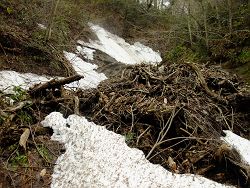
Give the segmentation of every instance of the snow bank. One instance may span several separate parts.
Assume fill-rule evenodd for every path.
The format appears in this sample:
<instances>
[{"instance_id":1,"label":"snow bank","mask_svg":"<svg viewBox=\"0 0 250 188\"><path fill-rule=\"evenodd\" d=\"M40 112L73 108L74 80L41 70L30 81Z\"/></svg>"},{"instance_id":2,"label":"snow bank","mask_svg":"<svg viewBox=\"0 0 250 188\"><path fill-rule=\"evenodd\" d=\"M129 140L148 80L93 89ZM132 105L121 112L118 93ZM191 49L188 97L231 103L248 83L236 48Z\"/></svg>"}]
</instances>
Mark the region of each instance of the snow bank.
<instances>
[{"instance_id":1,"label":"snow bank","mask_svg":"<svg viewBox=\"0 0 250 188\"><path fill-rule=\"evenodd\" d=\"M27 90L32 86L39 83L43 83L48 81L52 79L52 77L46 76L40 76L35 74L29 73L20 73L13 71L0 71L0 90L5 93L12 93L14 92L13 89L14 86L20 86L22 89Z\"/></svg>"},{"instance_id":2,"label":"snow bank","mask_svg":"<svg viewBox=\"0 0 250 188\"><path fill-rule=\"evenodd\" d=\"M83 55L83 57L87 59L88 60L94 60L93 53L96 51L94 50L89 48L78 46L77 47L77 53Z\"/></svg>"},{"instance_id":3,"label":"snow bank","mask_svg":"<svg viewBox=\"0 0 250 188\"><path fill-rule=\"evenodd\" d=\"M243 162L248 165L250 165L250 141L239 136L228 130L224 130L224 132L226 135L225 137L221 137L221 141L222 140L233 147L238 151L241 156L242 162Z\"/></svg>"},{"instance_id":4,"label":"snow bank","mask_svg":"<svg viewBox=\"0 0 250 188\"><path fill-rule=\"evenodd\" d=\"M126 64L152 63L153 64L157 63L162 61L162 60L159 53L155 52L150 48L138 42L134 43L134 45L130 45L129 43L125 42L125 40L115 35L110 33L97 25L89 24L92 30L97 36L99 40L97 41L90 40L90 42L86 43L82 41L78 41L78 43L101 51L104 52L115 59L119 62Z\"/></svg>"},{"instance_id":5,"label":"snow bank","mask_svg":"<svg viewBox=\"0 0 250 188\"><path fill-rule=\"evenodd\" d=\"M102 73L99 73L94 70L98 68L98 66L94 64L88 63L84 61L75 54L67 52L64 52L64 54L67 60L71 62L76 72L80 75L84 76L84 78L80 80L67 85L67 87L74 88L79 88L83 89L96 88L100 82L108 78ZM90 51L87 51L89 52L85 55L90 58L93 57L93 53L92 56ZM83 50L79 52L83 53Z\"/></svg>"},{"instance_id":6,"label":"snow bank","mask_svg":"<svg viewBox=\"0 0 250 188\"><path fill-rule=\"evenodd\" d=\"M159 165L155 165L147 161L142 151L134 148L130 148L126 145L124 137L107 130L103 127L88 121L83 117L75 115L70 115L67 119L63 118L62 114L58 112L53 112L49 115L48 115L42 123L44 127L53 127L54 133L51 138L54 140L64 143L66 148L66 152L58 158L54 170L51 187L54 188L73 187L105 187L103 188L118 187L145 188L149 187L153 188L155 187L184 188L197 187L212 188L229 187L224 185L217 183L200 176L192 175L187 175L173 174Z\"/></svg>"},{"instance_id":7,"label":"snow bank","mask_svg":"<svg viewBox=\"0 0 250 188\"><path fill-rule=\"evenodd\" d=\"M75 88L86 89L93 88L97 87L99 83L107 78L103 73L99 73L94 70L97 68L97 65L92 64L84 61L75 54L66 52L64 52L66 58L71 62L73 67L78 74L84 76L84 78L78 81L71 83L67 85L66 84L67 88ZM35 84L44 83L54 78L58 78L59 79L63 77L40 76L40 75L29 73L20 73L13 71L0 71L0 90L6 93L13 93L13 87L16 86L20 86L22 89L27 90L31 87L35 85ZM91 57L91 51L83 50L82 49L81 53L85 53L86 57L91 58L93 55L93 53Z\"/></svg>"}]
</instances>

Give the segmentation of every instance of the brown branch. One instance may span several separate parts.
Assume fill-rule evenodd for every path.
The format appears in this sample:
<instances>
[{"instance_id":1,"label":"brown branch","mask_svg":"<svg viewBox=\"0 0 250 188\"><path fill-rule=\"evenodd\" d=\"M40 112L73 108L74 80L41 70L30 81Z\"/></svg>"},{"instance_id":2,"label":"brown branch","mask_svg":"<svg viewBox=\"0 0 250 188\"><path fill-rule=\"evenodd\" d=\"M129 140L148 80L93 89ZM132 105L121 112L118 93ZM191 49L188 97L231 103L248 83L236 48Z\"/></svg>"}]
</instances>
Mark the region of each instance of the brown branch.
<instances>
[{"instance_id":1,"label":"brown branch","mask_svg":"<svg viewBox=\"0 0 250 188\"><path fill-rule=\"evenodd\" d=\"M29 93L30 95L34 95L43 91L47 89L58 88L63 85L68 84L72 82L77 81L83 78L83 76L79 75L75 75L73 76L72 76L58 80L57 79L53 79L43 84L41 84L37 85L32 88L30 88Z\"/></svg>"},{"instance_id":2,"label":"brown branch","mask_svg":"<svg viewBox=\"0 0 250 188\"><path fill-rule=\"evenodd\" d=\"M23 102L19 102L16 106L12 107L10 107L6 109L2 110L5 112L15 112L21 109L27 105L32 104L32 102L30 101L21 101Z\"/></svg>"},{"instance_id":3,"label":"brown branch","mask_svg":"<svg viewBox=\"0 0 250 188\"><path fill-rule=\"evenodd\" d=\"M201 85L204 89L207 94L217 100L223 103L226 103L227 105L228 101L219 95L209 89L205 80L201 72L197 66L192 63L186 62L187 63L183 63L185 64L192 68L195 72L199 80Z\"/></svg>"}]
</instances>

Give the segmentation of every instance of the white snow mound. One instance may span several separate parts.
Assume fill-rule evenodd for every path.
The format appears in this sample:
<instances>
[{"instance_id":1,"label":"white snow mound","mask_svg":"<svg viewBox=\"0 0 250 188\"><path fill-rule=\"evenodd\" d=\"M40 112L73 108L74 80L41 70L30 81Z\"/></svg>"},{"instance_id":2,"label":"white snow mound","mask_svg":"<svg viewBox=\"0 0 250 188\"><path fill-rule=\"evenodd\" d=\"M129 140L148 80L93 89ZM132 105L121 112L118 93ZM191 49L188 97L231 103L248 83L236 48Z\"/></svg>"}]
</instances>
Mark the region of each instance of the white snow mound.
<instances>
[{"instance_id":1,"label":"white snow mound","mask_svg":"<svg viewBox=\"0 0 250 188\"><path fill-rule=\"evenodd\" d=\"M99 73L94 70L98 67L98 66L84 61L75 54L67 52L64 52L65 57L71 62L73 67L78 74L84 76L84 78L78 81L76 81L66 85L67 88L75 89L76 88L84 89L95 88L97 87L99 83L107 78L103 73ZM55 77L42 75L39 75L31 73L20 73L13 71L0 71L0 90L5 93L13 93L13 87L18 86L25 90L27 90L31 87L37 84L44 83L54 78L60 79L63 77ZM81 49L81 53L85 53L86 57L91 58L91 53L92 55L93 51L85 49Z\"/></svg>"},{"instance_id":2,"label":"white snow mound","mask_svg":"<svg viewBox=\"0 0 250 188\"><path fill-rule=\"evenodd\" d=\"M250 141L237 135L232 132L228 130L224 130L223 132L227 135L225 137L221 137L221 141L222 140L233 147L238 151L241 156L242 162L243 162L248 165L250 165Z\"/></svg>"},{"instance_id":3,"label":"white snow mound","mask_svg":"<svg viewBox=\"0 0 250 188\"><path fill-rule=\"evenodd\" d=\"M90 27L92 31L96 34L99 40L93 41L94 40L90 40L89 44L82 41L78 41L79 44L90 47L96 49L97 49L107 54L115 59L119 62L126 64L131 64L148 63L153 64L158 63L162 61L160 54L154 51L150 48L138 42L134 43L134 45L130 45L129 43L125 42L125 40L109 32L97 25L96 25L89 23Z\"/></svg>"},{"instance_id":4,"label":"white snow mound","mask_svg":"<svg viewBox=\"0 0 250 188\"><path fill-rule=\"evenodd\" d=\"M88 63L84 61L74 53L64 52L64 54L67 60L71 62L77 74L84 76L84 78L78 81L68 84L67 86L71 88L79 88L83 89L96 88L99 84L99 83L107 78L104 73L99 73L94 70L98 68L98 66L94 64ZM91 54L92 54L89 50L86 54L87 57L91 58ZM86 49L82 49L81 53L85 51L86 52L87 51Z\"/></svg>"},{"instance_id":5,"label":"white snow mound","mask_svg":"<svg viewBox=\"0 0 250 188\"><path fill-rule=\"evenodd\" d=\"M52 127L54 133L51 139L61 142L65 144L66 152L58 158L54 170L51 187L54 188L79 188L83 187L100 188L110 188L114 187L121 188L125 187L138 188L158 188L162 187L167 188L188 188L192 187L207 188L215 188L230 187L212 181L200 176L192 175L187 175L173 174L159 165L151 164L145 157L142 151L134 148L130 148L126 145L124 137L107 130L103 127L88 121L83 117L75 115L70 115L67 119L63 118L62 114L58 112L51 112L41 124L46 127Z\"/></svg>"},{"instance_id":6,"label":"white snow mound","mask_svg":"<svg viewBox=\"0 0 250 188\"><path fill-rule=\"evenodd\" d=\"M35 74L29 73L20 73L13 71L0 71L0 90L5 93L13 94L14 92L13 90L14 86L18 86L25 90L26 90L30 89L28 88L36 84L43 83L44 83L52 79L52 77L46 76L40 76Z\"/></svg>"}]
</instances>

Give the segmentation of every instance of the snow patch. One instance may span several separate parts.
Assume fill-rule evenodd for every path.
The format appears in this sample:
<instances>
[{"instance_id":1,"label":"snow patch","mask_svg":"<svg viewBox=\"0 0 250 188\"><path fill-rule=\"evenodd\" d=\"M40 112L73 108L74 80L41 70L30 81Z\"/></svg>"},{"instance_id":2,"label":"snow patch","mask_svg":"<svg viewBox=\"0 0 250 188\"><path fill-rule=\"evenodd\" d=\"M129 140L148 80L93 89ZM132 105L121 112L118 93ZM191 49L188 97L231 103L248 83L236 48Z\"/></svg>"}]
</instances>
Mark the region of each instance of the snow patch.
<instances>
[{"instance_id":1,"label":"snow patch","mask_svg":"<svg viewBox=\"0 0 250 188\"><path fill-rule=\"evenodd\" d=\"M250 165L250 141L237 135L232 132L228 130L224 130L223 132L227 135L225 137L221 137L221 141L222 140L233 147L238 151L241 156L242 161L246 164L249 165Z\"/></svg>"},{"instance_id":2,"label":"snow patch","mask_svg":"<svg viewBox=\"0 0 250 188\"><path fill-rule=\"evenodd\" d=\"M18 86L25 90L27 90L32 86L36 84L43 83L44 83L52 79L52 77L46 76L40 76L35 74L29 73L20 73L13 71L1 71L0 74L0 90L5 93L8 93L13 94L14 92L13 90L14 86Z\"/></svg>"},{"instance_id":3,"label":"snow patch","mask_svg":"<svg viewBox=\"0 0 250 188\"><path fill-rule=\"evenodd\" d=\"M89 60L94 60L93 54L95 51L95 50L85 47L77 46L77 55L78 53L82 55L83 55L83 57Z\"/></svg>"},{"instance_id":4,"label":"snow patch","mask_svg":"<svg viewBox=\"0 0 250 188\"><path fill-rule=\"evenodd\" d=\"M64 52L65 57L71 62L73 67L78 74L84 76L84 78L78 81L76 81L66 85L66 88L72 88L70 89L78 88L83 89L96 88L100 82L108 78L103 73L99 73L94 70L98 67L98 66L84 61L75 54L66 52ZM62 77L41 76L36 74L30 73L20 73L13 71L0 71L0 90L5 93L13 93L13 87L18 86L25 90L27 90L31 87L37 84L44 83L54 78L61 79ZM87 56L89 56L91 52L86 52Z\"/></svg>"},{"instance_id":5,"label":"snow patch","mask_svg":"<svg viewBox=\"0 0 250 188\"><path fill-rule=\"evenodd\" d=\"M91 29L97 36L99 40L96 41L90 40L89 44L82 41L78 41L78 43L87 46L91 48L97 49L107 54L115 59L119 62L126 64L135 64L144 63L153 64L158 63L162 61L160 54L154 51L150 48L138 42L134 43L134 45L130 45L129 43L125 42L125 40L109 32L97 25L89 24Z\"/></svg>"},{"instance_id":6,"label":"snow patch","mask_svg":"<svg viewBox=\"0 0 250 188\"><path fill-rule=\"evenodd\" d=\"M83 89L96 88L100 82L108 78L102 73L99 73L94 70L94 69L98 68L98 66L94 64L88 63L84 61L75 54L67 52L64 52L64 54L67 60L71 62L76 72L80 75L84 76L84 78L78 81L68 84L67 87L74 88L81 88Z\"/></svg>"},{"instance_id":7,"label":"snow patch","mask_svg":"<svg viewBox=\"0 0 250 188\"><path fill-rule=\"evenodd\" d=\"M102 126L97 125L83 117L75 115L70 115L67 119L63 118L62 114L58 112L53 112L48 115L42 123L43 127L50 127L55 131L51 138L65 144L66 152L58 158L54 170L51 187L53 188L72 187L89 187L93 188L106 187L129 187L133 188L158 187L170 188L174 187L179 188L201 187L206 188L215 188L230 187L212 181L197 175L188 175L174 174L166 170L159 165L151 164L145 157L142 151L134 148L130 148L126 145L124 137L107 130Z\"/></svg>"}]
</instances>

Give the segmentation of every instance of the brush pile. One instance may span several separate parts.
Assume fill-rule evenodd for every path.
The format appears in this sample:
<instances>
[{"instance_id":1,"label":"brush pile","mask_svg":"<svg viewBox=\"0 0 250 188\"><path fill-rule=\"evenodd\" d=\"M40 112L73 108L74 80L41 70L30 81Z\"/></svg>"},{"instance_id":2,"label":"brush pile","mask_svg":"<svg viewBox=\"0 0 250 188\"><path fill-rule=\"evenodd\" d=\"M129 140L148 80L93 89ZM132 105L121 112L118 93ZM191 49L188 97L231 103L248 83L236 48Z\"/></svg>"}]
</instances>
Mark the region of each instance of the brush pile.
<instances>
[{"instance_id":1,"label":"brush pile","mask_svg":"<svg viewBox=\"0 0 250 188\"><path fill-rule=\"evenodd\" d=\"M142 150L147 158L153 163L159 164L171 171L177 173L190 173L202 175L218 182L245 187L249 186L249 167L242 163L238 154L219 138L223 136L223 130L231 130L235 133L248 139L250 134L249 124L250 120L250 95L245 86L237 77L222 70L218 67L214 67L190 63L168 64L158 66L141 65L127 67L117 76L102 82L97 89L70 91L61 86L66 83L80 79L78 75L61 80L55 80L35 86L26 93L17 87L13 95L0 94L0 126L0 142L5 152L4 160L14 159L13 151L7 148L20 140L27 129L36 136L49 136L49 130L38 125L41 120L50 112L57 111L63 113L65 117L73 113L82 115L99 125L103 125L108 129L124 136L128 145ZM27 140L27 150L31 150L38 141ZM10 108L7 104L8 97L15 102Z\"/></svg>"},{"instance_id":2,"label":"brush pile","mask_svg":"<svg viewBox=\"0 0 250 188\"><path fill-rule=\"evenodd\" d=\"M230 150L220 139L223 134L223 130L230 130L244 137L248 137L249 133L249 113L250 99L249 94L241 87L243 85L235 75L231 75L217 67L207 68L203 65L198 65L190 63L184 63L182 64L175 64L163 65L159 67L144 65L126 68L119 77L107 80L101 83L98 88L78 93L80 101L80 112L88 117L97 124L102 125L115 132L124 135L129 146L138 148L144 151L145 155L151 162L159 164L174 172L181 173L193 173L203 175L218 181L231 181L233 175L235 182L230 182L236 184L240 178L244 185L248 181L247 174L238 164L240 162L236 152ZM234 171L230 170L229 168L238 169Z\"/></svg>"}]
</instances>

